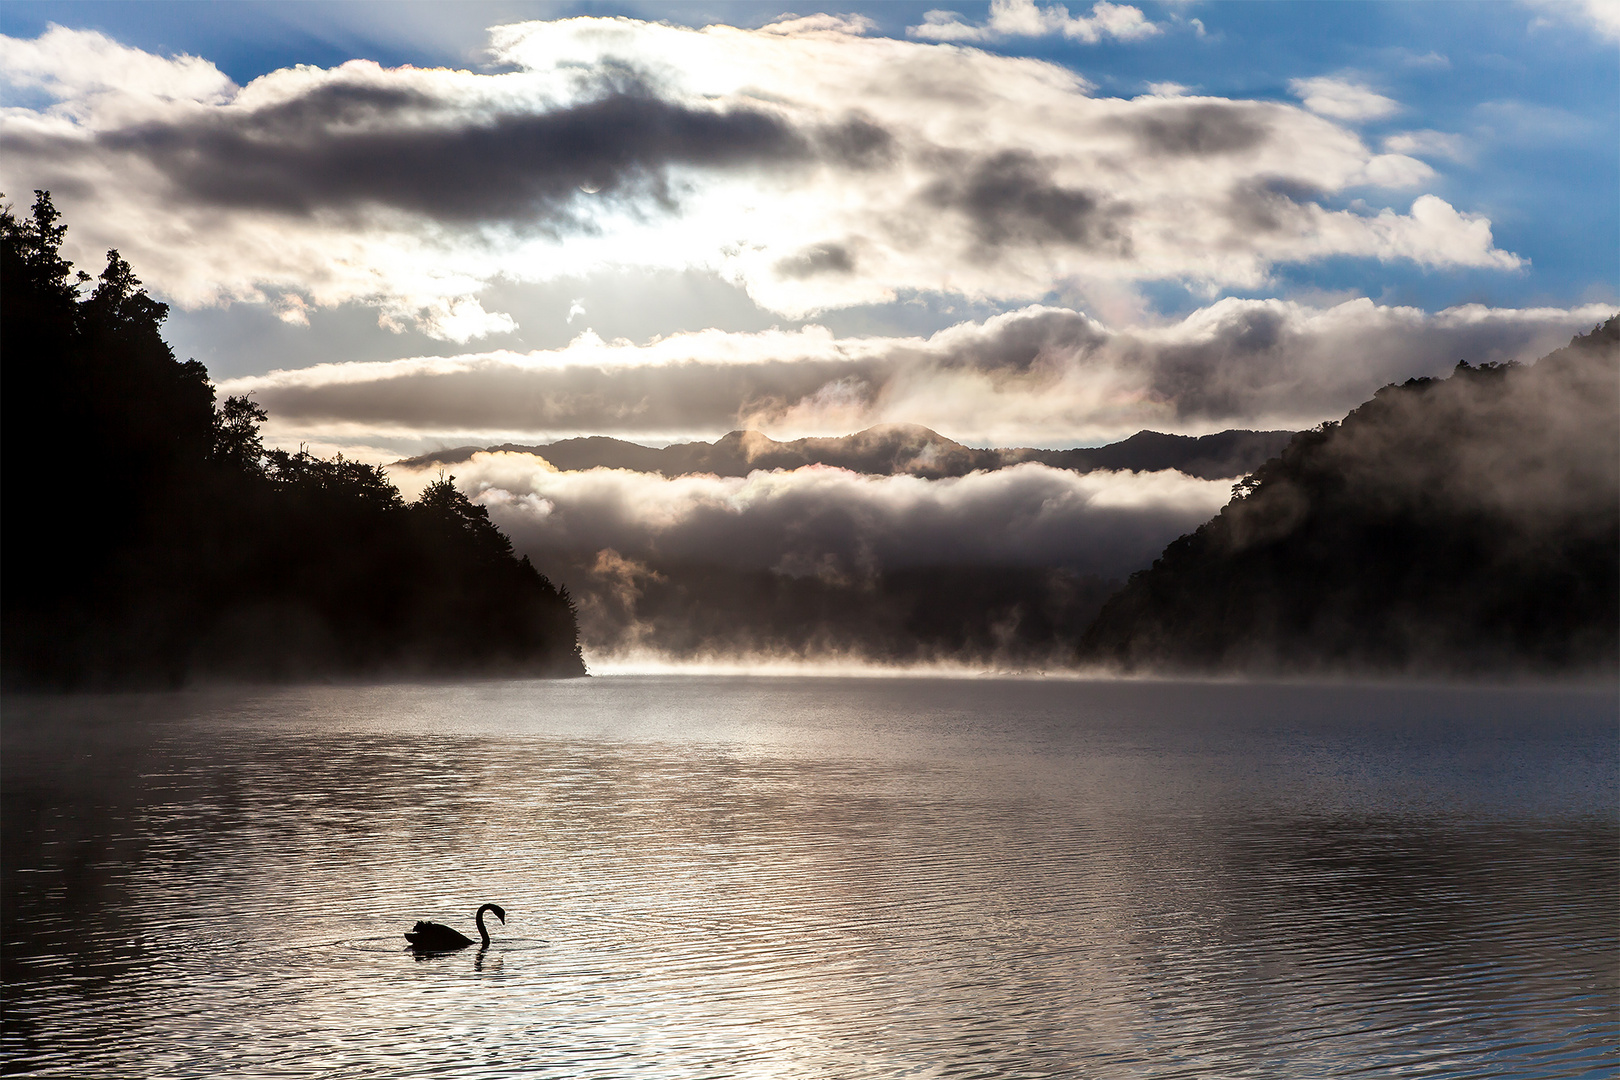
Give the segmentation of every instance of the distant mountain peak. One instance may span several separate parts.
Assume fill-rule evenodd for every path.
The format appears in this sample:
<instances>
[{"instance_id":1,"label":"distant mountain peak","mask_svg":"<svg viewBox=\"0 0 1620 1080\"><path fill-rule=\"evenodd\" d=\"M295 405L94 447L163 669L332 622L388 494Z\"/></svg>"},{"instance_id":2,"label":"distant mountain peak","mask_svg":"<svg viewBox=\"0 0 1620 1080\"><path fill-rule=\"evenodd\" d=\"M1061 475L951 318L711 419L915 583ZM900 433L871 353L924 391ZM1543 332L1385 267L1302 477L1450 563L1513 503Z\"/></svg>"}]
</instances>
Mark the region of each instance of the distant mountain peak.
<instances>
[{"instance_id":1,"label":"distant mountain peak","mask_svg":"<svg viewBox=\"0 0 1620 1080\"><path fill-rule=\"evenodd\" d=\"M697 441L656 448L603 436L579 437L531 447L507 443L486 449L533 453L566 472L605 466L672 476L701 473L742 477L753 471L827 465L869 475L912 475L927 478L944 478L1031 462L1082 472L1101 470L1156 471L1174 469L1205 479L1234 479L1250 472L1282 449L1293 433L1233 430L1197 437L1142 431L1120 442L1100 447L1053 450L1033 448L973 448L919 424L894 422L875 425L847 435L780 441L754 429L734 429L711 443ZM409 469L460 463L484 447L461 447L407 458L395 464Z\"/></svg>"}]
</instances>

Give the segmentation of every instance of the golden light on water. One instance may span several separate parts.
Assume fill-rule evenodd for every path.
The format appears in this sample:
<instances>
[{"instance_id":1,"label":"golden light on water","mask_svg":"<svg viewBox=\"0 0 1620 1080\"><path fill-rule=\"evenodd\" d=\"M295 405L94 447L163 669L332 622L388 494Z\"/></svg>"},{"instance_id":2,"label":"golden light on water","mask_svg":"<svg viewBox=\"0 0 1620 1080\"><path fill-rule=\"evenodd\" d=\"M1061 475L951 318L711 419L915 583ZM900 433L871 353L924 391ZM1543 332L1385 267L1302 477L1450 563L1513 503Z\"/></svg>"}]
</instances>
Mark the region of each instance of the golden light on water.
<instances>
[{"instance_id":1,"label":"golden light on water","mask_svg":"<svg viewBox=\"0 0 1620 1080\"><path fill-rule=\"evenodd\" d=\"M485 1075L857 1077L966 1071L996 1076L1222 1074L1285 1064L1297 1076L1424 1060L1444 1075L1464 1075L1503 1044L1540 1046L1558 1062L1597 1060L1614 995L1612 912L1575 883L1617 849L1600 774L1613 763L1603 693L1434 691L1010 680L642 677L571 681L211 692L8 705L4 762L7 821L38 822L28 846L8 850L8 941L8 1059L41 1072L175 1073L231 1067L292 1075L471 1068ZM488 900L508 911L489 949L413 958L401 933L424 917L470 930L473 908Z\"/></svg>"}]
</instances>

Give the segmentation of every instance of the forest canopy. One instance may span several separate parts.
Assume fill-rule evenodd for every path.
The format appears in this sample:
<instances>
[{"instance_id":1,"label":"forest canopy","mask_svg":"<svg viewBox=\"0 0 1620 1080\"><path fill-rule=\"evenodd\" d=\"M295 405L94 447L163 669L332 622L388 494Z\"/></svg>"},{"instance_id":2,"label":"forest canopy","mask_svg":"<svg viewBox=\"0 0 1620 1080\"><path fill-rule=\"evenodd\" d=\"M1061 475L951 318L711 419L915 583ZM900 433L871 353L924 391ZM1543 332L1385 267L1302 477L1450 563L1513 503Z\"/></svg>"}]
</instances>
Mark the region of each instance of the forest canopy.
<instances>
[{"instance_id":1,"label":"forest canopy","mask_svg":"<svg viewBox=\"0 0 1620 1080\"><path fill-rule=\"evenodd\" d=\"M146 294L130 265L113 250L99 279L77 270L59 254L66 230L47 192L38 191L29 216L0 209L0 368L4 406L0 450L9 464L4 503L8 525L3 553L3 674L7 687L102 688L180 684L194 678L286 679L409 674L584 675L572 602L528 562L478 507L443 475L408 505L378 466L264 448L259 432L266 413L245 396L217 402L205 367L194 360L177 361L160 332L169 308Z\"/></svg>"},{"instance_id":2,"label":"forest canopy","mask_svg":"<svg viewBox=\"0 0 1620 1080\"><path fill-rule=\"evenodd\" d=\"M1082 640L1082 659L1130 669L1214 672L1449 674L1482 675L1585 672L1613 674L1620 659L1620 315L1532 365L1459 363L1451 376L1388 386L1342 420L1296 436L1286 449L1237 486L1234 500L1212 521L1178 540L1107 603Z\"/></svg>"}]
</instances>

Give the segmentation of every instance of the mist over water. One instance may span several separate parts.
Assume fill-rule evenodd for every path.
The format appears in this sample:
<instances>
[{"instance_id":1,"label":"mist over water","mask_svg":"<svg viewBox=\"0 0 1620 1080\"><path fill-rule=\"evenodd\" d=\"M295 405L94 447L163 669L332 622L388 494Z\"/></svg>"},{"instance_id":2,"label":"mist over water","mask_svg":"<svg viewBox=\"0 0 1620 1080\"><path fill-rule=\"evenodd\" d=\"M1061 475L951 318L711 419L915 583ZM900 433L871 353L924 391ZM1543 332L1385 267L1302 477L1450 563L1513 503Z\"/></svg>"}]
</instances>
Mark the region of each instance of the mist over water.
<instances>
[{"instance_id":1,"label":"mist over water","mask_svg":"<svg viewBox=\"0 0 1620 1080\"><path fill-rule=\"evenodd\" d=\"M946 679L620 676L579 681L322 688L6 700L3 738L5 1063L9 1073L64 1076L371 1075L746 1076L1589 1076L1610 1070L1620 1025L1620 797L1614 690L1384 688ZM491 948L417 960L400 937L419 918L471 931L472 910L486 900L506 908Z\"/></svg>"}]
</instances>

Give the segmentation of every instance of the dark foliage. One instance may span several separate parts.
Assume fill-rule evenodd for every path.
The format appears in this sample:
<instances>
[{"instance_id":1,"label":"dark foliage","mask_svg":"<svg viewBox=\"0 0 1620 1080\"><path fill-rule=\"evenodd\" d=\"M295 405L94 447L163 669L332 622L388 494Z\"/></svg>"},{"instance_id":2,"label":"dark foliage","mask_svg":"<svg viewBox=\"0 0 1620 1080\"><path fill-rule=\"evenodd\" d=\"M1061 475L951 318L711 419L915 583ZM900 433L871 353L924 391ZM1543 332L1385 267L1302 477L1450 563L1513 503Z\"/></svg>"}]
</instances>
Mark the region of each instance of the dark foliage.
<instances>
[{"instance_id":1,"label":"dark foliage","mask_svg":"<svg viewBox=\"0 0 1620 1080\"><path fill-rule=\"evenodd\" d=\"M930 566L893 569L866 577L786 574L709 564L664 562L649 567L616 590L589 587L594 577L581 567L581 620L593 645L611 651L652 644L663 656L685 659L753 657L910 663L980 664L1001 669L1068 666L1082 632L1118 583L1060 568L977 566Z\"/></svg>"},{"instance_id":2,"label":"dark foliage","mask_svg":"<svg viewBox=\"0 0 1620 1080\"><path fill-rule=\"evenodd\" d=\"M1000 452L1007 457L1035 461L1080 472L1099 470L1154 471L1172 469L1203 479L1225 479L1247 475L1286 447L1295 433L1287 431L1257 431L1233 429L1198 437L1141 431L1123 441L1098 447L1063 450L1012 450Z\"/></svg>"},{"instance_id":3,"label":"dark foliage","mask_svg":"<svg viewBox=\"0 0 1620 1080\"><path fill-rule=\"evenodd\" d=\"M1620 320L1619 316L1532 366L1460 364L1448 379L1416 379L1384 389L1342 421L1296 436L1283 453L1236 487L1234 500L1212 521L1171 544L1149 570L1138 573L1107 605L1083 638L1083 657L1131 668L1477 674L1528 672L1612 671L1620 657Z\"/></svg>"},{"instance_id":4,"label":"dark foliage","mask_svg":"<svg viewBox=\"0 0 1620 1080\"><path fill-rule=\"evenodd\" d=\"M0 211L0 369L5 397L0 449L6 460L2 670L7 685L77 688L178 684L196 675L274 679L418 673L583 674L570 599L526 562L513 557L510 542L445 478L408 507L377 466L264 450L259 433L265 413L246 398L228 398L217 410L207 372L197 361L177 362L159 332L168 307L150 298L115 250L95 286L59 255L64 229L47 193L38 192L30 217Z\"/></svg>"}]
</instances>

